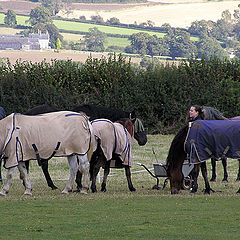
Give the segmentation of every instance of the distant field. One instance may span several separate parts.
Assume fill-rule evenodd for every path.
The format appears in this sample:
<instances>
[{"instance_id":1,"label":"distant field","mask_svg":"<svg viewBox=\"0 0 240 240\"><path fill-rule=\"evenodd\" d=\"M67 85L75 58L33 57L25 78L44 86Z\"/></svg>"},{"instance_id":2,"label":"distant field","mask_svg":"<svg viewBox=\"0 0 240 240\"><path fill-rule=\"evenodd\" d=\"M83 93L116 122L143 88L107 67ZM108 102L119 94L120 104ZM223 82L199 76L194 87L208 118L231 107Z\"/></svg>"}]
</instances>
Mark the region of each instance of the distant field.
<instances>
[{"instance_id":1,"label":"distant field","mask_svg":"<svg viewBox=\"0 0 240 240\"><path fill-rule=\"evenodd\" d=\"M200 20L211 20L216 21L221 18L222 11L229 10L232 14L238 7L239 1L203 1L199 0L193 1L189 0L183 1L171 1L157 0L153 2L168 3L166 4L159 4L155 6L138 5L134 7L130 8L109 10L93 9L89 8L88 10L73 10L67 13L61 12L58 14L64 17L75 18L77 19L81 16L85 16L88 20L92 16L100 15L105 21L113 17L117 17L121 23L131 24L136 21L138 25L139 24L150 20L154 22L156 26L160 26L165 23L169 23L173 27L181 27L185 28L189 27L193 21Z\"/></svg>"},{"instance_id":2,"label":"distant field","mask_svg":"<svg viewBox=\"0 0 240 240\"><path fill-rule=\"evenodd\" d=\"M140 30L125 28L115 27L99 25L93 24L76 22L72 22L61 20L54 20L54 24L61 30L66 30L77 31L88 32L90 27L91 28L96 27L102 32L110 34L133 35L132 34L140 32L144 32L149 34L152 35L156 35L159 37L163 37L164 35L164 33L160 33L148 31Z\"/></svg>"}]
</instances>

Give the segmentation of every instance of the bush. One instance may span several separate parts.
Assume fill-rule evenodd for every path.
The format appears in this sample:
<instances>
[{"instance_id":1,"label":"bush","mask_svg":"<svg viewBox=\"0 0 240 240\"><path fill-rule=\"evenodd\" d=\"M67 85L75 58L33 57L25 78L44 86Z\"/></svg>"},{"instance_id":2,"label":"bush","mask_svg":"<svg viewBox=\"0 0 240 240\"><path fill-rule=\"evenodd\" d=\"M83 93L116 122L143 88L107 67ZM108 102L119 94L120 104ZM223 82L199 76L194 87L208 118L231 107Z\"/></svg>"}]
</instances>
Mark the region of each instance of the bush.
<instances>
[{"instance_id":1,"label":"bush","mask_svg":"<svg viewBox=\"0 0 240 240\"><path fill-rule=\"evenodd\" d=\"M0 88L1 104L5 109L8 114L15 112L24 112L37 105L45 103L52 105L64 110L71 109L75 105L83 103L91 103L130 111L135 110L142 120L149 133L172 133L185 123L185 118L190 106L196 104L215 107L225 114L226 117L231 117L239 115L240 109L240 65L238 60L233 62L226 60L212 59L209 61L202 59L199 61L193 59L178 65L174 64L163 64L154 62L147 64L145 68L133 64L120 55L115 54L106 58L96 59L89 57L84 64L70 61L72 60L62 61L54 60L50 63L43 61L39 63L25 62L17 62L12 66L9 61L2 59L0 62Z\"/></svg>"}]
</instances>

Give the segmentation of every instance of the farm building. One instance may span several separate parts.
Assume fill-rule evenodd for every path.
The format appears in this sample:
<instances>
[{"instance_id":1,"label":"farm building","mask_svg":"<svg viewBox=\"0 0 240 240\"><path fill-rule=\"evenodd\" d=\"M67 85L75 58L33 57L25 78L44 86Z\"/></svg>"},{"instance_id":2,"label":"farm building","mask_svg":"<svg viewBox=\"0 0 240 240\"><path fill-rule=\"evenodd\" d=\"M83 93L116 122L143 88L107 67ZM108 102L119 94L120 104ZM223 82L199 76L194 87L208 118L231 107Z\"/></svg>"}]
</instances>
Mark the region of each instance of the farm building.
<instances>
[{"instance_id":1,"label":"farm building","mask_svg":"<svg viewBox=\"0 0 240 240\"><path fill-rule=\"evenodd\" d=\"M25 37L22 35L0 35L0 50L12 49L13 50L35 50L48 49L50 48L49 43L49 35L48 33L44 34L39 33L37 34L29 34L29 37Z\"/></svg>"}]
</instances>

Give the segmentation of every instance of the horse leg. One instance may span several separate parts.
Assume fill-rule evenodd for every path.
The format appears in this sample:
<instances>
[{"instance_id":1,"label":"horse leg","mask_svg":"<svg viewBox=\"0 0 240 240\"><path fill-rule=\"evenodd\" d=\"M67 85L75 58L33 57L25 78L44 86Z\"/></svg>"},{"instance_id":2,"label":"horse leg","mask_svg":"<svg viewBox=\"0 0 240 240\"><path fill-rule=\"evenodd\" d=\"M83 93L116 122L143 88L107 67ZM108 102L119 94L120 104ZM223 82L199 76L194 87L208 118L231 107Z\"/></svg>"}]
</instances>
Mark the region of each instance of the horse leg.
<instances>
[{"instance_id":1,"label":"horse leg","mask_svg":"<svg viewBox=\"0 0 240 240\"><path fill-rule=\"evenodd\" d=\"M215 190L211 189L208 179L207 172L206 162L202 162L204 163L201 163L201 169L202 175L204 179L205 184L205 188L204 193L206 194L210 194L211 190L213 193L214 191Z\"/></svg>"},{"instance_id":2,"label":"horse leg","mask_svg":"<svg viewBox=\"0 0 240 240\"><path fill-rule=\"evenodd\" d=\"M110 169L110 161L107 161L104 168L104 173L103 180L101 186L101 190L102 192L106 192L106 186L107 176L109 175Z\"/></svg>"},{"instance_id":3,"label":"horse leg","mask_svg":"<svg viewBox=\"0 0 240 240\"><path fill-rule=\"evenodd\" d=\"M57 189L57 188L52 181L52 180L49 173L48 168L48 161L46 160L41 160L41 167L43 172L48 185L53 190Z\"/></svg>"},{"instance_id":4,"label":"horse leg","mask_svg":"<svg viewBox=\"0 0 240 240\"><path fill-rule=\"evenodd\" d=\"M76 180L75 181L77 185L77 189L76 192L80 192L80 190L82 187L82 174L79 170L77 171Z\"/></svg>"},{"instance_id":5,"label":"horse leg","mask_svg":"<svg viewBox=\"0 0 240 240\"><path fill-rule=\"evenodd\" d=\"M240 159L238 159L238 164L239 164L237 177L236 181L240 181Z\"/></svg>"},{"instance_id":6,"label":"horse leg","mask_svg":"<svg viewBox=\"0 0 240 240\"><path fill-rule=\"evenodd\" d=\"M12 179L17 167L11 167L13 168L9 168L7 171L6 180L2 189L0 193L1 196L6 196L8 194L11 184Z\"/></svg>"},{"instance_id":7,"label":"horse leg","mask_svg":"<svg viewBox=\"0 0 240 240\"><path fill-rule=\"evenodd\" d=\"M79 167L80 171L82 174L83 178L83 182L82 187L80 193L87 194L89 189L89 162L86 154L83 156L78 156L79 162Z\"/></svg>"},{"instance_id":8,"label":"horse leg","mask_svg":"<svg viewBox=\"0 0 240 240\"><path fill-rule=\"evenodd\" d=\"M200 165L201 164L196 164L193 169L191 173L192 174L192 178L193 178L192 184L190 190L191 188L191 193L193 193L197 192L198 188L198 186L197 179L199 175Z\"/></svg>"},{"instance_id":9,"label":"horse leg","mask_svg":"<svg viewBox=\"0 0 240 240\"><path fill-rule=\"evenodd\" d=\"M26 165L25 166L25 162L19 162L18 168L20 172L20 177L21 175L23 182L24 187L25 185L25 190L24 195L32 195L32 185L30 181Z\"/></svg>"},{"instance_id":10,"label":"horse leg","mask_svg":"<svg viewBox=\"0 0 240 240\"><path fill-rule=\"evenodd\" d=\"M106 161L106 159L101 149L100 145L98 145L98 147L95 152L93 152L90 163L90 180L92 181L91 186L92 193L97 192L96 185L96 179L101 167L103 167L105 165Z\"/></svg>"},{"instance_id":11,"label":"horse leg","mask_svg":"<svg viewBox=\"0 0 240 240\"><path fill-rule=\"evenodd\" d=\"M62 194L69 194L69 192L71 192L73 187L75 176L76 178L77 170L78 170L77 157L76 155L67 157L68 158L68 162L70 169L70 176L68 182L65 187L63 191L62 190Z\"/></svg>"},{"instance_id":12,"label":"horse leg","mask_svg":"<svg viewBox=\"0 0 240 240\"><path fill-rule=\"evenodd\" d=\"M222 158L222 163L224 171L224 177L222 181L223 182L228 182L228 178L227 167L227 158L223 157L225 158Z\"/></svg>"},{"instance_id":13,"label":"horse leg","mask_svg":"<svg viewBox=\"0 0 240 240\"><path fill-rule=\"evenodd\" d=\"M215 158L211 158L212 172L212 178L210 180L211 182L215 182L216 180L216 159Z\"/></svg>"},{"instance_id":14,"label":"horse leg","mask_svg":"<svg viewBox=\"0 0 240 240\"><path fill-rule=\"evenodd\" d=\"M125 166L125 173L128 183L129 190L132 192L137 190L133 187L133 186L131 178L131 174L130 167L129 166Z\"/></svg>"}]
</instances>

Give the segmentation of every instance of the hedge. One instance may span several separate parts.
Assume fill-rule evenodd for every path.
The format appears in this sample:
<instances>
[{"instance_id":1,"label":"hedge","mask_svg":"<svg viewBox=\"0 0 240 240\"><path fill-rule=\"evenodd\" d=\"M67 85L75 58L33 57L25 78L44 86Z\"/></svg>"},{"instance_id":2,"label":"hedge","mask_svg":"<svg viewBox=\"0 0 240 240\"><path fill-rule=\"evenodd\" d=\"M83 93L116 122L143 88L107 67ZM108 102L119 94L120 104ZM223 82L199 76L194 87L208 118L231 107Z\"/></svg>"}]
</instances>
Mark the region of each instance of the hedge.
<instances>
[{"instance_id":1,"label":"hedge","mask_svg":"<svg viewBox=\"0 0 240 240\"><path fill-rule=\"evenodd\" d=\"M187 62L183 62L178 65L167 64L149 65L146 69L134 64L120 55L107 58L95 59L90 56L85 63L79 63L68 60L53 60L49 63L45 61L38 63L26 62L17 62L12 66L9 61L1 60L0 71L0 86L1 106L3 106L8 114L15 112L23 113L34 106L45 103L52 105L60 109L70 109L77 104L86 103L91 103L130 111L134 109L143 121L148 133L173 133L185 122L185 118L189 108L193 104L205 105L215 107L221 111L227 118L240 115L240 61L219 60L215 58L208 61L202 59L199 61L192 59Z\"/></svg>"}]
</instances>

